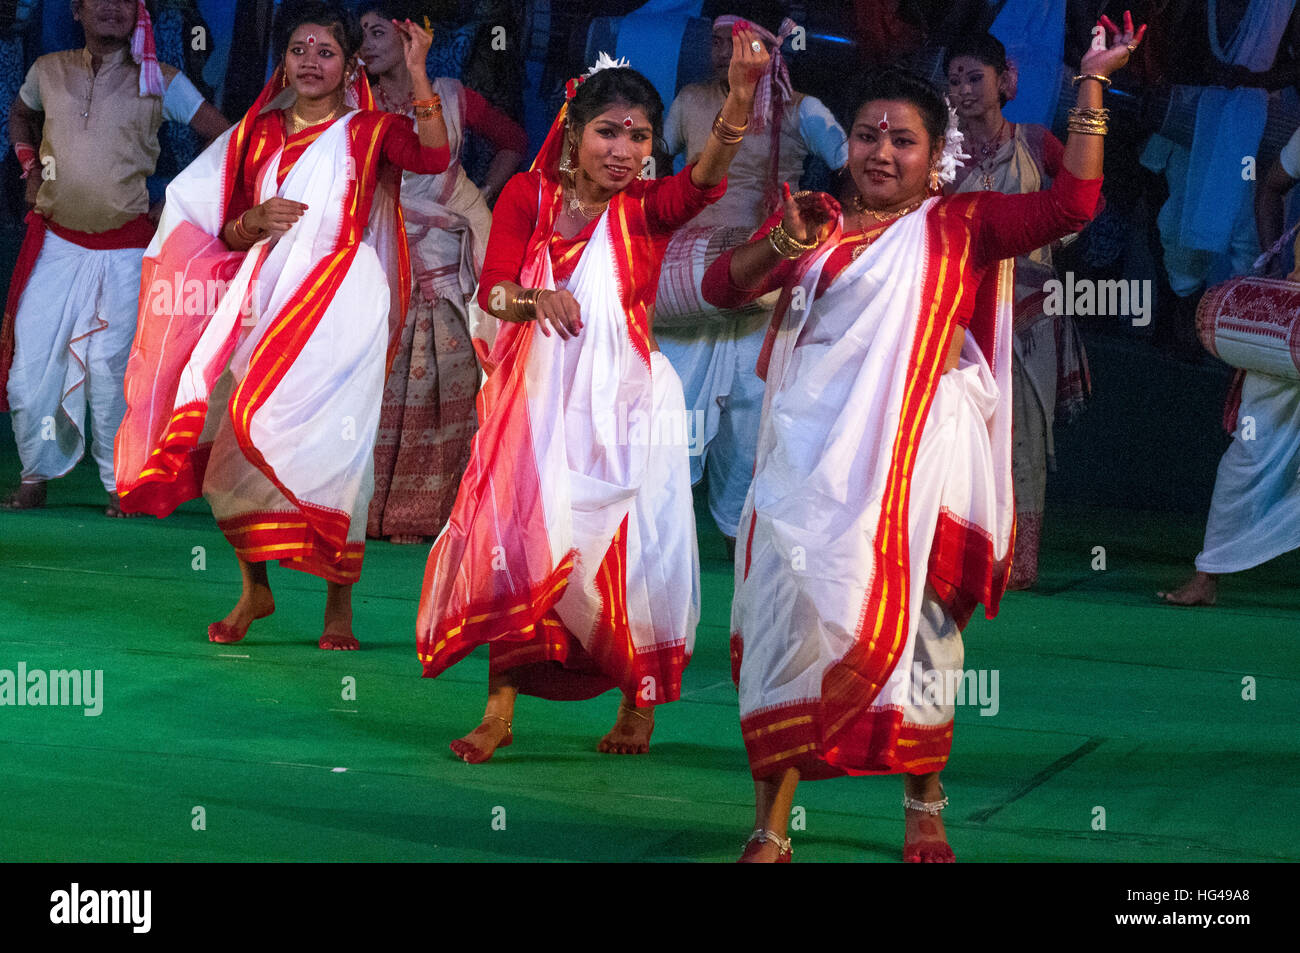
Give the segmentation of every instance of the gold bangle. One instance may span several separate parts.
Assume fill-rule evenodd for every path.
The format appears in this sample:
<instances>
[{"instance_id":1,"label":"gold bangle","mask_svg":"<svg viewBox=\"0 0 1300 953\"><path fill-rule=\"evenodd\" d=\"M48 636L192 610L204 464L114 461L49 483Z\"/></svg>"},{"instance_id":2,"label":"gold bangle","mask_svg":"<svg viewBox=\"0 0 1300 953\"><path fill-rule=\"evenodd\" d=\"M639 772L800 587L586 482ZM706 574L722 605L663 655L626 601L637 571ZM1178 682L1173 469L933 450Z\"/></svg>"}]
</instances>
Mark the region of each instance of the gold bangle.
<instances>
[{"instance_id":1,"label":"gold bangle","mask_svg":"<svg viewBox=\"0 0 1300 953\"><path fill-rule=\"evenodd\" d=\"M508 308L514 321L521 322L536 319L536 307L537 299L543 289L523 289L513 299Z\"/></svg>"},{"instance_id":2,"label":"gold bangle","mask_svg":"<svg viewBox=\"0 0 1300 953\"><path fill-rule=\"evenodd\" d=\"M712 132L723 144L732 145L741 142L748 127L748 120L743 126L736 126L723 118L721 110L719 110L712 127Z\"/></svg>"},{"instance_id":3,"label":"gold bangle","mask_svg":"<svg viewBox=\"0 0 1300 953\"><path fill-rule=\"evenodd\" d=\"M1073 77L1072 83L1075 85L1086 79L1093 79L1102 83L1106 88L1110 88L1112 84L1111 80L1107 77L1099 74L1081 74Z\"/></svg>"},{"instance_id":4,"label":"gold bangle","mask_svg":"<svg viewBox=\"0 0 1300 953\"><path fill-rule=\"evenodd\" d=\"M431 108L417 109L415 112L415 117L417 121L426 121L442 116L443 110L439 107L437 108Z\"/></svg>"},{"instance_id":5,"label":"gold bangle","mask_svg":"<svg viewBox=\"0 0 1300 953\"><path fill-rule=\"evenodd\" d=\"M780 257L790 260L798 259L804 254L816 248L818 244L816 240L809 242L803 242L790 235L784 228L783 223L778 223L768 234L767 238L770 244Z\"/></svg>"},{"instance_id":6,"label":"gold bangle","mask_svg":"<svg viewBox=\"0 0 1300 953\"><path fill-rule=\"evenodd\" d=\"M416 108L425 107L441 107L441 99L439 94L434 93L431 98L422 100L414 100L412 105Z\"/></svg>"},{"instance_id":7,"label":"gold bangle","mask_svg":"<svg viewBox=\"0 0 1300 953\"><path fill-rule=\"evenodd\" d=\"M243 220L248 211L245 212L232 222L235 234L238 239L254 244L260 239L262 233L253 231L243 224Z\"/></svg>"}]
</instances>

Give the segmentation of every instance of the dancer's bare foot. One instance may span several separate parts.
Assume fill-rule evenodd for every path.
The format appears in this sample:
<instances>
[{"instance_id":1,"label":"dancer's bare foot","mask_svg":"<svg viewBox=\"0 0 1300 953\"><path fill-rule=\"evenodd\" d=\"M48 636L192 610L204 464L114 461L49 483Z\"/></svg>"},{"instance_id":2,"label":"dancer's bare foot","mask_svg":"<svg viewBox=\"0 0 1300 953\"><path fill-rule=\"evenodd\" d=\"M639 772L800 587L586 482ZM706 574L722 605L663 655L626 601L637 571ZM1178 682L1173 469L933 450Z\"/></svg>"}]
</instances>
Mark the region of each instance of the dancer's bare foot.
<instances>
[{"instance_id":1,"label":"dancer's bare foot","mask_svg":"<svg viewBox=\"0 0 1300 953\"><path fill-rule=\"evenodd\" d=\"M320 649L327 650L354 651L359 649L360 645L352 630L351 583L346 585L327 582L327 600L325 609L323 634L317 643Z\"/></svg>"},{"instance_id":2,"label":"dancer's bare foot","mask_svg":"<svg viewBox=\"0 0 1300 953\"><path fill-rule=\"evenodd\" d=\"M940 812L948 804L938 780L939 774L935 773L921 776L905 775L905 840L902 857L905 863L953 863L955 858L946 838L945 828Z\"/></svg>"},{"instance_id":3,"label":"dancer's bare foot","mask_svg":"<svg viewBox=\"0 0 1300 953\"><path fill-rule=\"evenodd\" d=\"M17 510L40 508L44 507L46 502L46 482L22 483L16 491L6 498L3 505L6 509Z\"/></svg>"},{"instance_id":4,"label":"dancer's bare foot","mask_svg":"<svg viewBox=\"0 0 1300 953\"><path fill-rule=\"evenodd\" d=\"M1178 589L1168 592L1158 592L1157 596L1169 604L1183 606L1214 606L1217 600L1217 575L1198 571L1193 578Z\"/></svg>"},{"instance_id":5,"label":"dancer's bare foot","mask_svg":"<svg viewBox=\"0 0 1300 953\"><path fill-rule=\"evenodd\" d=\"M467 763L474 764L485 762L490 759L497 748L509 746L513 742L512 725L505 717L486 713L480 725L467 735L450 743L451 751L459 758Z\"/></svg>"},{"instance_id":6,"label":"dancer's bare foot","mask_svg":"<svg viewBox=\"0 0 1300 953\"><path fill-rule=\"evenodd\" d=\"M209 641L217 643L232 644L241 641L245 636L252 621L270 616L274 611L275 605L269 588L257 587L250 592L244 593L231 611L223 620L211 624L208 628Z\"/></svg>"},{"instance_id":7,"label":"dancer's bare foot","mask_svg":"<svg viewBox=\"0 0 1300 953\"><path fill-rule=\"evenodd\" d=\"M208 628L209 641L225 644L237 643L244 638L252 621L269 616L274 612L275 607L265 562L251 563L239 557L238 561L242 580L242 592L239 600L231 611L222 621L213 623Z\"/></svg>"},{"instance_id":8,"label":"dancer's bare foot","mask_svg":"<svg viewBox=\"0 0 1300 953\"><path fill-rule=\"evenodd\" d=\"M650 737L654 728L653 707L639 708L624 703L620 704L619 711L615 724L611 730L598 744L597 751L603 753L626 754L648 754Z\"/></svg>"},{"instance_id":9,"label":"dancer's bare foot","mask_svg":"<svg viewBox=\"0 0 1300 953\"><path fill-rule=\"evenodd\" d=\"M418 534L393 534L388 537L388 541L395 544L404 545L410 545L419 544L425 541L426 537Z\"/></svg>"},{"instance_id":10,"label":"dancer's bare foot","mask_svg":"<svg viewBox=\"0 0 1300 953\"><path fill-rule=\"evenodd\" d=\"M109 498L108 503L105 509L105 516L112 518L134 518L143 514L137 513L128 513L122 509L120 496L115 492L109 494Z\"/></svg>"}]
</instances>

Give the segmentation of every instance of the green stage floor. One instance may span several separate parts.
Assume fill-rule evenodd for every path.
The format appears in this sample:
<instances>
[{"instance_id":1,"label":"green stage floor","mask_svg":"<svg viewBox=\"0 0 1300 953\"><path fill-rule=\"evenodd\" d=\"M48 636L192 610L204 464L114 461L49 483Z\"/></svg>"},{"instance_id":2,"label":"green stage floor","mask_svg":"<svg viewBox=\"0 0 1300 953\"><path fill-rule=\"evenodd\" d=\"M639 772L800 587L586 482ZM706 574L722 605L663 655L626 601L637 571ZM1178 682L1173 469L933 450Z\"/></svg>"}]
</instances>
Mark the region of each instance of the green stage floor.
<instances>
[{"instance_id":1,"label":"green stage floor","mask_svg":"<svg viewBox=\"0 0 1300 953\"><path fill-rule=\"evenodd\" d=\"M84 464L52 487L48 510L0 516L0 668L103 670L102 714L92 718L71 707L0 707L0 859L88 861L190 860L731 861L751 827L753 799L726 652L732 577L712 522L702 520L703 618L680 702L662 709L649 757L616 757L593 751L616 711L615 693L583 704L520 699L514 744L483 766L468 766L452 758L446 743L477 724L484 700L487 663L482 650L436 681L420 679L412 626L427 548L372 543L355 599L359 654L317 650L324 583L293 571L272 569L278 609L236 647L209 644L204 627L224 615L239 590L236 561L201 502L168 519L107 520L93 471ZM977 706L960 707L947 784L949 836L959 861L1160 861L1300 860L1300 817L1287 806L1299 770L1299 552L1225 582L1219 608L1194 610L1159 607L1151 593L1185 575L1202 532L1196 517L1059 506L1050 509L1039 591L1008 594L997 621L975 620L967 631L967 668L998 671L999 711L982 717ZM797 792L807 828L794 834L799 861L896 861L901 849L900 781L878 777L807 783ZM0 460L6 480L18 467L5 425ZM1096 545L1106 548L1106 570L1092 569ZM1242 699L1245 677L1254 679L1256 700ZM342 696L347 677L355 679L355 701ZM207 568L196 569L196 547L203 547Z\"/></svg>"}]
</instances>

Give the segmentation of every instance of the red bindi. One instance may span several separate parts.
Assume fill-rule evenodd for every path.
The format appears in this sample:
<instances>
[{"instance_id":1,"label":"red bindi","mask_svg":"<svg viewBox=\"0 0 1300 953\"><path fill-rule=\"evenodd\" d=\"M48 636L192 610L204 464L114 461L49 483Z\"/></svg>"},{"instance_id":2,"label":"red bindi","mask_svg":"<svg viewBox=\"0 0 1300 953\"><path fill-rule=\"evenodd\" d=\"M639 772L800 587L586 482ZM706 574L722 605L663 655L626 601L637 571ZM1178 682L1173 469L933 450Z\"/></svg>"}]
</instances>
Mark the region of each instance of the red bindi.
<instances>
[{"instance_id":1,"label":"red bindi","mask_svg":"<svg viewBox=\"0 0 1300 953\"><path fill-rule=\"evenodd\" d=\"M629 116L624 118L623 123L624 127L630 129L634 123L633 119Z\"/></svg>"},{"instance_id":2,"label":"red bindi","mask_svg":"<svg viewBox=\"0 0 1300 953\"><path fill-rule=\"evenodd\" d=\"M883 118L877 123L878 127L881 131L888 131L889 127L889 121L888 123L887 113L885 113Z\"/></svg>"}]
</instances>

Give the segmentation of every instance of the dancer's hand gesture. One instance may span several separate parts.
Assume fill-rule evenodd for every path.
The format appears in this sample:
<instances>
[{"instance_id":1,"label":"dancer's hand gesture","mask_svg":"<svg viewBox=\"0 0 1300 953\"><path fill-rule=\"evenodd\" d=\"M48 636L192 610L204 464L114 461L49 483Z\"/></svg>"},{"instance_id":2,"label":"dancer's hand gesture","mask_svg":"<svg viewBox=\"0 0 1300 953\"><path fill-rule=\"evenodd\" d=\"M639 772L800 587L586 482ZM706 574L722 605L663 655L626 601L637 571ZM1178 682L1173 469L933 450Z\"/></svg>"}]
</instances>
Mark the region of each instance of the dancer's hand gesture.
<instances>
[{"instance_id":1,"label":"dancer's hand gesture","mask_svg":"<svg viewBox=\"0 0 1300 953\"><path fill-rule=\"evenodd\" d=\"M729 87L748 102L752 102L755 89L763 74L767 70L771 57L761 39L744 23L735 23L733 27L732 43L733 47L728 72Z\"/></svg>"},{"instance_id":2,"label":"dancer's hand gesture","mask_svg":"<svg viewBox=\"0 0 1300 953\"><path fill-rule=\"evenodd\" d=\"M583 327L579 304L574 296L566 290L544 290L538 294L535 304L535 316L539 328L544 335L549 336L548 324L563 339L575 338Z\"/></svg>"},{"instance_id":3,"label":"dancer's hand gesture","mask_svg":"<svg viewBox=\"0 0 1300 953\"><path fill-rule=\"evenodd\" d=\"M433 35L409 19L402 21L392 20L401 35L405 65L413 77L427 78L426 67L427 56L433 40Z\"/></svg>"},{"instance_id":4,"label":"dancer's hand gesture","mask_svg":"<svg viewBox=\"0 0 1300 953\"><path fill-rule=\"evenodd\" d=\"M1104 15L1099 19L1099 25L1105 32L1105 42L1101 35L1097 35L1082 59L1080 66L1081 73L1109 76L1123 67L1144 37L1147 27L1143 25L1135 31L1130 11L1124 13L1124 27L1122 31Z\"/></svg>"},{"instance_id":5,"label":"dancer's hand gesture","mask_svg":"<svg viewBox=\"0 0 1300 953\"><path fill-rule=\"evenodd\" d=\"M307 210L308 205L280 197L273 197L249 210L244 217L244 225L260 234L271 233L278 236L287 232Z\"/></svg>"},{"instance_id":6,"label":"dancer's hand gesture","mask_svg":"<svg viewBox=\"0 0 1300 953\"><path fill-rule=\"evenodd\" d=\"M841 207L834 198L824 192L801 192L793 196L787 182L783 187L785 212L781 223L786 233L798 241L804 243L814 241L819 245L830 239L841 213Z\"/></svg>"}]
</instances>

